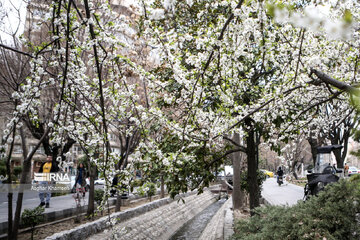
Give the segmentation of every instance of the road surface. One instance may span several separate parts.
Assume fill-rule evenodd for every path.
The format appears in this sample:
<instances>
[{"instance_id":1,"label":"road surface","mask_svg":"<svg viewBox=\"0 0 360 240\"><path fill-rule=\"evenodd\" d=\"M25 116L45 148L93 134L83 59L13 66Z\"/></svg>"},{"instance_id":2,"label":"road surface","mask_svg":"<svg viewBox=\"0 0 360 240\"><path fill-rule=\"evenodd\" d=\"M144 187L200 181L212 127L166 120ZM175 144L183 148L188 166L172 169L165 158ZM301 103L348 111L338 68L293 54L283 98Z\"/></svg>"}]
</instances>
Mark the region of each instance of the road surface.
<instances>
[{"instance_id":1,"label":"road surface","mask_svg":"<svg viewBox=\"0 0 360 240\"><path fill-rule=\"evenodd\" d=\"M293 184L291 184L285 181L283 185L279 186L278 185L276 181L276 177L274 178L267 178L262 187L262 195L265 199L270 205L289 205L287 206L295 205L298 201L303 199L304 193L304 188Z\"/></svg>"}]
</instances>

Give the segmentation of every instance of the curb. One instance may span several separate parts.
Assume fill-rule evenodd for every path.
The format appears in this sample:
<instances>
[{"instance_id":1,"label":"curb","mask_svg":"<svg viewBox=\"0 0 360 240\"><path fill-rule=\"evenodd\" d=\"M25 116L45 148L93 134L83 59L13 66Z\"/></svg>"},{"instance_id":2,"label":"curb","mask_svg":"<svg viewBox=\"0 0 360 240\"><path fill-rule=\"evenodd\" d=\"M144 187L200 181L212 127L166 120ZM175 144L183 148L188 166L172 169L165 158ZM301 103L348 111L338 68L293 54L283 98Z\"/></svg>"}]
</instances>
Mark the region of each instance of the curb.
<instances>
[{"instance_id":1,"label":"curb","mask_svg":"<svg viewBox=\"0 0 360 240\"><path fill-rule=\"evenodd\" d=\"M199 238L199 240L209 240L228 239L232 236L234 232L233 229L233 220L234 222L232 207L232 197L228 198L223 205L215 214L210 220L201 234Z\"/></svg>"},{"instance_id":2,"label":"curb","mask_svg":"<svg viewBox=\"0 0 360 240\"><path fill-rule=\"evenodd\" d=\"M180 195L174 199L168 198L160 199L152 202L145 205L130 209L120 212L113 213L109 216L105 216L99 219L92 222L86 223L75 228L70 230L66 230L55 234L44 239L47 240L63 240L80 239L84 239L90 236L103 231L108 228L112 225L119 223L140 215L147 212L177 200L180 197L185 197L193 195L197 193L196 189L195 191L190 192L186 193ZM110 224L109 219L112 219ZM207 188L211 189L212 187Z\"/></svg>"},{"instance_id":3,"label":"curb","mask_svg":"<svg viewBox=\"0 0 360 240\"><path fill-rule=\"evenodd\" d=\"M41 223L44 224L56 221L74 216L77 214L81 214L86 213L88 205L86 205L81 207L79 213L77 207L59 210L51 212L47 212L43 214L44 216L44 221ZM5 239L7 239L8 221L3 221L5 222L0 222L0 240ZM113 206L116 205L116 197L112 198L109 198L108 201L109 202L109 206ZM143 198L143 197L136 195L132 195L130 196L129 196L128 200L134 200ZM21 226L20 225L19 232L24 229L27 229ZM157 194L159 194L159 190ZM95 202L95 206L96 208L96 204Z\"/></svg>"},{"instance_id":4,"label":"curb","mask_svg":"<svg viewBox=\"0 0 360 240\"><path fill-rule=\"evenodd\" d=\"M69 208L51 212L48 212L43 214L44 218L43 224L70 217L74 216L76 214L81 214L86 212L88 207L87 205L85 206L81 206L80 209L76 208L77 207L71 208ZM4 237L3 235L7 236L8 222L9 221L5 221L0 223L0 234L4 234L0 236L0 240ZM116 204L116 199L109 199L109 205L111 206ZM25 229L21 225L19 230Z\"/></svg>"}]
</instances>

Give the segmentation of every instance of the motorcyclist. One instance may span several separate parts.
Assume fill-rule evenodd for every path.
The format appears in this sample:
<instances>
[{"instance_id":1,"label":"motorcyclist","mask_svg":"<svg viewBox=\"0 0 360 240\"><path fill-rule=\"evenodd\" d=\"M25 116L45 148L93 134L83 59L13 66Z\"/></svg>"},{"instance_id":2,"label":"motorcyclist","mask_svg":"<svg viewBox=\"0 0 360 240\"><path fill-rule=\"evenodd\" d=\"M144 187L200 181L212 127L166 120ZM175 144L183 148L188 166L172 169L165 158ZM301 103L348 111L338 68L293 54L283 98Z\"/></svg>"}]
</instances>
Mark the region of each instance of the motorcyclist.
<instances>
[{"instance_id":1,"label":"motorcyclist","mask_svg":"<svg viewBox=\"0 0 360 240\"><path fill-rule=\"evenodd\" d=\"M279 182L279 177L283 177L284 172L283 171L281 167L280 165L277 171L277 182Z\"/></svg>"}]
</instances>

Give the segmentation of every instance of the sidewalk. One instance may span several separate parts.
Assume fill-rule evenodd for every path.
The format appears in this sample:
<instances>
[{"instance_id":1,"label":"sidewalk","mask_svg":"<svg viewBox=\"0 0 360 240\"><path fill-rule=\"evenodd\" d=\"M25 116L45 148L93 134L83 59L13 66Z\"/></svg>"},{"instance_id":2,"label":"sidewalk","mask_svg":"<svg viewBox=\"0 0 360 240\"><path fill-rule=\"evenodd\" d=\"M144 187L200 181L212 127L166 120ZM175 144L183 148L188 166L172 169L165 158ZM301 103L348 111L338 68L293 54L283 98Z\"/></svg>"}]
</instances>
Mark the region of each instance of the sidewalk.
<instances>
[{"instance_id":1,"label":"sidewalk","mask_svg":"<svg viewBox=\"0 0 360 240\"><path fill-rule=\"evenodd\" d=\"M45 208L45 213L54 212L64 209L65 207L68 208L76 207L74 197L73 199L72 194L68 194L62 196L52 197L50 201L50 208ZM22 210L22 211L27 208L31 208L31 209L36 207L40 204L40 200L39 197L34 196L30 196L32 197L28 199L23 199ZM7 221L8 215L8 202L4 202L0 204L0 222L2 222ZM16 206L16 201L13 201L13 210L15 210ZM88 194L87 192L86 196L86 200L87 200Z\"/></svg>"},{"instance_id":2,"label":"sidewalk","mask_svg":"<svg viewBox=\"0 0 360 240\"><path fill-rule=\"evenodd\" d=\"M276 178L268 178L263 184L263 188L261 193L266 202L271 205L289 205L287 206L295 205L298 201L303 199L304 193L304 188L287 182L285 181L283 185L279 186L278 185L276 181Z\"/></svg>"},{"instance_id":3,"label":"sidewalk","mask_svg":"<svg viewBox=\"0 0 360 240\"><path fill-rule=\"evenodd\" d=\"M73 194L69 194L61 196L52 197L50 201L50 207L45 209L44 215L45 217L45 222L49 222L72 216L74 216L77 210L76 205L75 199L73 198ZM7 232L8 218L8 202L2 202L0 205L0 235L1 235ZM32 195L31 197L23 200L22 208L22 212L28 208L32 209L38 206L40 203L39 197ZM80 212L85 212L87 208L88 200L89 193L87 191L85 198L85 203ZM110 205L115 204L117 198L109 198ZM15 213L16 205L16 201L13 201L13 216Z\"/></svg>"}]
</instances>

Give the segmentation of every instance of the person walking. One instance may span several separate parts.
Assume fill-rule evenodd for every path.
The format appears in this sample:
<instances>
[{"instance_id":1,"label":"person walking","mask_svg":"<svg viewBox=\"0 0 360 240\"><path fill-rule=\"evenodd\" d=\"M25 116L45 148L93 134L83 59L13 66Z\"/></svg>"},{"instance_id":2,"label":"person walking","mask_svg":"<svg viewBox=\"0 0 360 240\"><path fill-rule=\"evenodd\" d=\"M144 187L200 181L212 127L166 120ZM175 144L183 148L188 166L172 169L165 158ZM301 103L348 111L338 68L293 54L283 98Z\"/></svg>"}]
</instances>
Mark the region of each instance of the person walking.
<instances>
[{"instance_id":1,"label":"person walking","mask_svg":"<svg viewBox=\"0 0 360 240\"><path fill-rule=\"evenodd\" d=\"M284 173L281 167L280 165L277 171L277 182L279 182L279 177L281 177L282 178Z\"/></svg>"},{"instance_id":2,"label":"person walking","mask_svg":"<svg viewBox=\"0 0 360 240\"><path fill-rule=\"evenodd\" d=\"M344 168L344 177L348 176L348 175L349 165L348 167L347 163L345 163Z\"/></svg>"},{"instance_id":3,"label":"person walking","mask_svg":"<svg viewBox=\"0 0 360 240\"><path fill-rule=\"evenodd\" d=\"M84 167L83 163L80 163L77 169L77 175L75 181L75 188L80 188L82 189L83 197L85 196L86 178L86 171Z\"/></svg>"},{"instance_id":4,"label":"person walking","mask_svg":"<svg viewBox=\"0 0 360 240\"><path fill-rule=\"evenodd\" d=\"M57 172L57 168L56 164L52 162L52 156L48 155L45 162L40 166L39 173L43 173L48 174L43 176L43 178L47 179L49 181L41 181L39 182L40 186L39 196L40 200L40 205L38 206L45 206L45 208L49 208L50 206L51 192L49 188L50 180L50 173L52 173Z\"/></svg>"},{"instance_id":5,"label":"person walking","mask_svg":"<svg viewBox=\"0 0 360 240\"><path fill-rule=\"evenodd\" d=\"M117 188L116 190L118 183L118 175L116 174L113 178L111 187L113 188L110 190L111 197L114 197L117 192Z\"/></svg>"}]
</instances>

